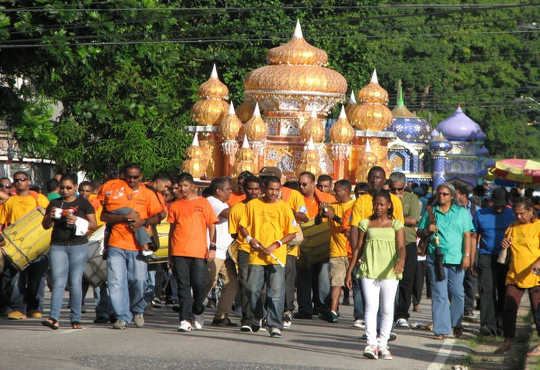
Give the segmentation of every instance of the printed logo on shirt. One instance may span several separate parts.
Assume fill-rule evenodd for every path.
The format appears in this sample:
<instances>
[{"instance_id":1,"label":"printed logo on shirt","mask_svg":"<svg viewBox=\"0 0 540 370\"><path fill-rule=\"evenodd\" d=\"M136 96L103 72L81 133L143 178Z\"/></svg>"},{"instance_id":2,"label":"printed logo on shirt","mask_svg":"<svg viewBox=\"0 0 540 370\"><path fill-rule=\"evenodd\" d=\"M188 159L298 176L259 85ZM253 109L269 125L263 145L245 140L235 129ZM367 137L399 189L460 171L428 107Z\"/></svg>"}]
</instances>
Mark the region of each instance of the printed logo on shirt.
<instances>
[{"instance_id":1,"label":"printed logo on shirt","mask_svg":"<svg viewBox=\"0 0 540 370\"><path fill-rule=\"evenodd\" d=\"M307 210L306 206L300 206L298 210L299 213L307 214Z\"/></svg>"}]
</instances>

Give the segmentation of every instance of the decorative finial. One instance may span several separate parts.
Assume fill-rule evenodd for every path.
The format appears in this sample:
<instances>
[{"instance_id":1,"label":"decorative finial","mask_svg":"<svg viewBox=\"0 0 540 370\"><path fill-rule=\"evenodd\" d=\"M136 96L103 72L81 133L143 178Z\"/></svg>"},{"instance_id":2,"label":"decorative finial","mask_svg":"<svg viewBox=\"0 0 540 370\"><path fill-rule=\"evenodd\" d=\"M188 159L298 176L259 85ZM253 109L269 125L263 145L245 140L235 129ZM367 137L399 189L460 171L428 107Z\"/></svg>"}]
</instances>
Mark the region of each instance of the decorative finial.
<instances>
[{"instance_id":1,"label":"decorative finial","mask_svg":"<svg viewBox=\"0 0 540 370\"><path fill-rule=\"evenodd\" d=\"M397 101L396 105L399 106L404 106L403 94L402 89L402 82L400 78L398 81L398 92Z\"/></svg>"},{"instance_id":2,"label":"decorative finial","mask_svg":"<svg viewBox=\"0 0 540 370\"><path fill-rule=\"evenodd\" d=\"M371 80L371 81L369 82L378 84L378 79L376 69L374 69Z\"/></svg>"},{"instance_id":3,"label":"decorative finial","mask_svg":"<svg viewBox=\"0 0 540 370\"><path fill-rule=\"evenodd\" d=\"M199 146L198 133L195 133L194 137L193 138L192 144L191 146L197 147Z\"/></svg>"},{"instance_id":4,"label":"decorative finial","mask_svg":"<svg viewBox=\"0 0 540 370\"><path fill-rule=\"evenodd\" d=\"M368 152L371 153L372 151L370 144L369 139L366 139L365 152L368 153Z\"/></svg>"},{"instance_id":5,"label":"decorative finial","mask_svg":"<svg viewBox=\"0 0 540 370\"><path fill-rule=\"evenodd\" d=\"M297 20L297 21L295 29L293 36L293 38L303 38L303 35L300 23L298 19Z\"/></svg>"},{"instance_id":6,"label":"decorative finial","mask_svg":"<svg viewBox=\"0 0 540 370\"><path fill-rule=\"evenodd\" d=\"M317 118L317 114L315 110L312 110L311 113L310 117L313 118Z\"/></svg>"},{"instance_id":7,"label":"decorative finial","mask_svg":"<svg viewBox=\"0 0 540 370\"><path fill-rule=\"evenodd\" d=\"M231 100L229 107L228 115L234 115L235 113L235 111L234 106L232 101Z\"/></svg>"},{"instance_id":8,"label":"decorative finial","mask_svg":"<svg viewBox=\"0 0 540 370\"><path fill-rule=\"evenodd\" d=\"M343 105L341 108L340 114L338 119L345 119L347 118L344 107Z\"/></svg>"},{"instance_id":9,"label":"decorative finial","mask_svg":"<svg viewBox=\"0 0 540 370\"><path fill-rule=\"evenodd\" d=\"M256 103L252 117L259 117L261 116L259 106L257 101Z\"/></svg>"},{"instance_id":10,"label":"decorative finial","mask_svg":"<svg viewBox=\"0 0 540 370\"><path fill-rule=\"evenodd\" d=\"M310 137L309 141L308 141L306 149L309 150L315 150L314 141L313 143L313 139L314 138Z\"/></svg>"},{"instance_id":11,"label":"decorative finial","mask_svg":"<svg viewBox=\"0 0 540 370\"><path fill-rule=\"evenodd\" d=\"M218 76L216 66L217 65L213 64L213 67L210 78L213 78L218 79Z\"/></svg>"},{"instance_id":12,"label":"decorative finial","mask_svg":"<svg viewBox=\"0 0 540 370\"><path fill-rule=\"evenodd\" d=\"M354 93L354 89L353 91L352 89L349 101L349 104L357 104L356 98Z\"/></svg>"},{"instance_id":13,"label":"decorative finial","mask_svg":"<svg viewBox=\"0 0 540 370\"><path fill-rule=\"evenodd\" d=\"M250 148L248 140L247 135L244 135L244 138L243 143L241 148L244 149L248 149Z\"/></svg>"}]
</instances>

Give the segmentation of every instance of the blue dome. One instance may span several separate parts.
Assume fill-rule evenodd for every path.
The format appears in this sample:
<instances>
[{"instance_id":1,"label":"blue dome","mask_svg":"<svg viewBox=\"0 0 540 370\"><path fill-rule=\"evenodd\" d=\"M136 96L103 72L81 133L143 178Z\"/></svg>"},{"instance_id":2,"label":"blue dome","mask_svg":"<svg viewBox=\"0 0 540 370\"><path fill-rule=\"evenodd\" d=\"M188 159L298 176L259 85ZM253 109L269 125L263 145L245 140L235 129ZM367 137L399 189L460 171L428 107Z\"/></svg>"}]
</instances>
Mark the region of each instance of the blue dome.
<instances>
[{"instance_id":1,"label":"blue dome","mask_svg":"<svg viewBox=\"0 0 540 370\"><path fill-rule=\"evenodd\" d=\"M478 124L471 119L462 111L461 106L458 106L457 110L449 117L438 124L437 129L440 132L449 140L462 141L485 140L486 136Z\"/></svg>"},{"instance_id":2,"label":"blue dome","mask_svg":"<svg viewBox=\"0 0 540 370\"><path fill-rule=\"evenodd\" d=\"M416 116L408 110L404 104L401 82L399 82L397 103L395 107L392 111L393 119L386 131L394 131L400 140L410 143L428 144L430 140L431 125L425 120Z\"/></svg>"},{"instance_id":3,"label":"blue dome","mask_svg":"<svg viewBox=\"0 0 540 370\"><path fill-rule=\"evenodd\" d=\"M452 144L442 135L432 139L430 143L430 150L435 152L442 151L450 151L452 148Z\"/></svg>"}]
</instances>

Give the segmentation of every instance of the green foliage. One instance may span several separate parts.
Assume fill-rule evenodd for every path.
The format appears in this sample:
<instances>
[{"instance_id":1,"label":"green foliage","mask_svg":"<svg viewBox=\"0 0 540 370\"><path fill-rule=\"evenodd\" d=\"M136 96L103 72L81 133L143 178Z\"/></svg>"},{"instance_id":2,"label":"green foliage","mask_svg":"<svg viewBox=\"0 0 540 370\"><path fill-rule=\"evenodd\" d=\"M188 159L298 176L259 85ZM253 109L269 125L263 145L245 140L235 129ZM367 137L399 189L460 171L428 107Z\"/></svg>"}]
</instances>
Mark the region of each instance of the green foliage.
<instances>
[{"instance_id":1,"label":"green foliage","mask_svg":"<svg viewBox=\"0 0 540 370\"><path fill-rule=\"evenodd\" d=\"M377 68L380 84L389 91L393 106L397 80L402 78L407 106L435 124L453 113L458 103L463 103L465 112L482 126L488 136L487 147L498 156L540 157L540 135L538 127L525 125L538 119L538 111L518 99L523 96L539 100L540 92L538 67L540 44L533 22L537 22L537 6L496 8L492 1L480 0L473 3L487 9L437 8L397 8L390 4L407 5L418 1L371 1L347 2L307 0L297 4L276 0L196 0L186 1L120 0L112 2L81 0L76 2L64 0L13 0L10 7L25 8L40 7L48 11L0 12L0 44L51 45L38 48L0 48L0 73L4 76L23 75L31 81L34 94L62 102L65 111L52 130L58 138L57 146L49 146L49 156L66 169L84 169L98 176L128 160L140 161L148 174L160 170L173 170L181 164L184 150L191 141L182 128L192 124L189 111L197 99L198 86L207 79L213 63L217 64L220 77L227 85L236 106L243 101L243 83L248 72L264 65L267 50L290 39L296 19L300 19L305 37L310 43L327 51L329 56L329 66L347 77L350 89L358 90L368 82L373 68ZM150 10L102 11L119 8L154 8ZM172 8L195 8L186 11ZM68 8L87 9L73 11Z\"/></svg>"},{"instance_id":2,"label":"green foliage","mask_svg":"<svg viewBox=\"0 0 540 370\"><path fill-rule=\"evenodd\" d=\"M51 119L53 114L54 109L50 101L43 100L35 102L25 103L23 109L15 126L15 136L23 153L34 158L44 158L48 156L53 148L57 145L58 139L53 130L53 123Z\"/></svg>"}]
</instances>

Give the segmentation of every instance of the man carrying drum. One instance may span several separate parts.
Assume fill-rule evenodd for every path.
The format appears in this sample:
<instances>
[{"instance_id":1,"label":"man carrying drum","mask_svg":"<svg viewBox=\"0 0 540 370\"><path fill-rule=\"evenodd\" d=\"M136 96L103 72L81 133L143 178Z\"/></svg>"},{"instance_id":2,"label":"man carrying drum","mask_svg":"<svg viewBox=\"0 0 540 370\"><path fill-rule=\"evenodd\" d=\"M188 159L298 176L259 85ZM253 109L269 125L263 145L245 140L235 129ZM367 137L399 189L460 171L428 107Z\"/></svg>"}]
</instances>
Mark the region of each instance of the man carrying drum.
<instances>
[{"instance_id":1,"label":"man carrying drum","mask_svg":"<svg viewBox=\"0 0 540 370\"><path fill-rule=\"evenodd\" d=\"M38 293L42 278L48 269L48 258L45 253L35 259L24 271L19 271L14 265L7 265L3 275L1 290L8 291L8 319L15 320L27 319L27 315L31 318L41 318L42 314L39 309L40 304ZM0 227L6 227L16 222L29 213L35 210L39 207L46 208L49 202L46 197L30 190L30 179L27 173L19 171L14 174L14 183L16 195L10 197L3 205L0 209Z\"/></svg>"}]
</instances>

